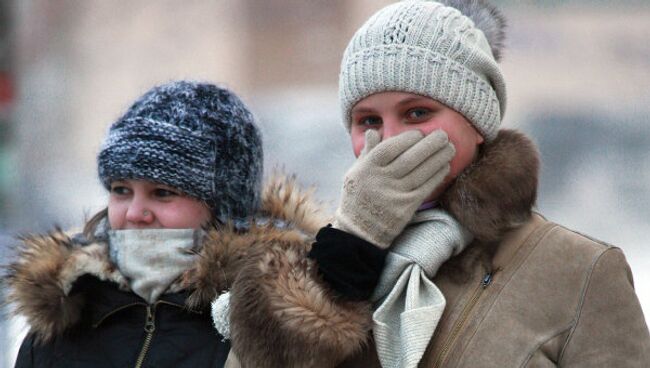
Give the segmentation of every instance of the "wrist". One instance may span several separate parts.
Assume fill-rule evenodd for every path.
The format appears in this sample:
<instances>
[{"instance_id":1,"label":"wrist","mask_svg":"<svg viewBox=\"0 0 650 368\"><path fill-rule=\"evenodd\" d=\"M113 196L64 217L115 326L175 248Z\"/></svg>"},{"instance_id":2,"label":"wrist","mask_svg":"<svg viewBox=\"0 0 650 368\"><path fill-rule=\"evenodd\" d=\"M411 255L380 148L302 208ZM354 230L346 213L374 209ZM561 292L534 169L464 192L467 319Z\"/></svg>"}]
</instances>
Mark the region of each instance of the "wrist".
<instances>
[{"instance_id":1,"label":"wrist","mask_svg":"<svg viewBox=\"0 0 650 368\"><path fill-rule=\"evenodd\" d=\"M381 249L387 249L391 244L395 236L392 232L389 233L377 220L373 219L367 220L359 217L351 218L342 213L337 212L334 220L332 224L333 228L340 230L353 235L366 241Z\"/></svg>"},{"instance_id":2,"label":"wrist","mask_svg":"<svg viewBox=\"0 0 650 368\"><path fill-rule=\"evenodd\" d=\"M328 225L320 230L316 236L316 240L308 254L309 258L313 259L318 267L318 273L326 283L344 299L358 301L369 299L378 283L384 264L387 251L379 248L359 237Z\"/></svg>"}]
</instances>

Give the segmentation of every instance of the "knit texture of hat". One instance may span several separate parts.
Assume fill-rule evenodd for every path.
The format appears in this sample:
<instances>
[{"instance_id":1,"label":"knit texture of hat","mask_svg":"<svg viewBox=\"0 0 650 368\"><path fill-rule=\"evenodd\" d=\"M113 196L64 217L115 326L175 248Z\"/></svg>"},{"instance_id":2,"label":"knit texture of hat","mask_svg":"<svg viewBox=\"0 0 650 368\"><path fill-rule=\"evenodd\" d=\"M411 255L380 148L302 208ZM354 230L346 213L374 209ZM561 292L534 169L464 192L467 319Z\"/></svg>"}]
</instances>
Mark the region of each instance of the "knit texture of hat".
<instances>
[{"instance_id":1,"label":"knit texture of hat","mask_svg":"<svg viewBox=\"0 0 650 368\"><path fill-rule=\"evenodd\" d=\"M252 114L237 96L228 90L211 84L183 81L177 81L153 88L137 100L122 117L112 124L98 156L98 169L99 177L105 187L110 188L111 181L123 179L142 179L171 186L206 203L212 211L214 217L223 222L233 219L247 218L258 206L263 164L261 137Z\"/></svg>"},{"instance_id":2,"label":"knit texture of hat","mask_svg":"<svg viewBox=\"0 0 650 368\"><path fill-rule=\"evenodd\" d=\"M342 60L339 84L339 95L344 121L349 131L351 120L351 109L362 99L376 93L390 91L407 92L430 97L457 111L470 121L486 140L492 140L496 136L506 105L505 82L497 62L502 44L504 22L497 10L482 0L443 0L439 1L407 0L385 7L375 14L357 31L347 46Z\"/></svg>"}]
</instances>

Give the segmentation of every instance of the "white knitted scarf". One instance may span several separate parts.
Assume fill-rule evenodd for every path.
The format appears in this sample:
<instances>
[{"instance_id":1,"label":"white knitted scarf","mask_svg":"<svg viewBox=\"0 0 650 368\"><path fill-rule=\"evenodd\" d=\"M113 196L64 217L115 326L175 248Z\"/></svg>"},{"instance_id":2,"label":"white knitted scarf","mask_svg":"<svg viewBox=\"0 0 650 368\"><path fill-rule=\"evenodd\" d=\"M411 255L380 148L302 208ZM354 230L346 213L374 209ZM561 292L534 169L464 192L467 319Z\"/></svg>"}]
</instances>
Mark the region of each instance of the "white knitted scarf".
<instances>
[{"instance_id":1,"label":"white knitted scarf","mask_svg":"<svg viewBox=\"0 0 650 368\"><path fill-rule=\"evenodd\" d=\"M141 230L108 230L109 244L109 252L111 260L129 281L129 285L134 293L140 296L149 303L155 302L183 272L190 268L194 263L196 255L187 251L199 245L204 231L191 229L143 229Z\"/></svg>"},{"instance_id":2,"label":"white knitted scarf","mask_svg":"<svg viewBox=\"0 0 650 368\"><path fill-rule=\"evenodd\" d=\"M426 349L445 308L446 302L444 296L432 281L440 266L451 257L460 253L474 237L448 213L438 208L417 212L409 225L393 242L386 259L386 263L378 284L371 299L376 304L373 316L373 331L377 353L383 368L404 368L417 366Z\"/></svg>"}]
</instances>

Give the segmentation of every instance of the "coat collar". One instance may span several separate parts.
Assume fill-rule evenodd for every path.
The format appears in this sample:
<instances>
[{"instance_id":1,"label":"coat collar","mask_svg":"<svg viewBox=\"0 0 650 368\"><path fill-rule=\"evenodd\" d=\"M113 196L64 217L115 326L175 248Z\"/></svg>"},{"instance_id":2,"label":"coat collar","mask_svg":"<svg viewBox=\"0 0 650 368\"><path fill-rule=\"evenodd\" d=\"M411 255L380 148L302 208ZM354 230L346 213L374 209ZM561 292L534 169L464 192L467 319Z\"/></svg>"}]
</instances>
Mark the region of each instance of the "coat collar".
<instances>
[{"instance_id":1,"label":"coat collar","mask_svg":"<svg viewBox=\"0 0 650 368\"><path fill-rule=\"evenodd\" d=\"M537 194L539 163L539 155L533 142L521 133L511 130L501 130L495 140L483 146L479 158L459 176L441 198L441 204L446 209L473 234L476 240L485 243L495 243L501 241L507 232L520 226L530 219Z\"/></svg>"},{"instance_id":2,"label":"coat collar","mask_svg":"<svg viewBox=\"0 0 650 368\"><path fill-rule=\"evenodd\" d=\"M38 340L47 341L60 334L80 320L83 308L92 304L92 316L93 324L114 310L131 304L146 303L130 292L127 281L109 259L107 243L101 240L88 243L81 237L68 235L59 229L49 234L23 237L17 260L8 266L4 282L8 287L7 301L15 306L14 313L24 315ZM321 225L327 223L320 205L311 198L311 192L299 190L294 178L276 174L265 186L259 220L245 231L226 225L208 230L202 247L198 252L195 265L170 286L170 292L163 299L171 303L182 304L191 310L205 310L218 293L228 289L241 263L262 239L289 237L313 237ZM110 294L116 298L103 304L87 300L79 281L88 278L110 285Z\"/></svg>"},{"instance_id":3,"label":"coat collar","mask_svg":"<svg viewBox=\"0 0 650 368\"><path fill-rule=\"evenodd\" d=\"M149 304L137 295L129 291L121 290L118 284L108 281L103 281L91 275L86 274L80 277L75 283L69 294L72 295L80 293L85 297L84 312L85 318L92 327L96 327L102 324L112 315L123 310L133 308L146 308ZM186 307L186 301L189 295L189 290L184 290L179 292L163 294L159 298L154 304L158 304L163 303L169 306L176 307L179 313L180 311L199 314L208 313L209 309L206 305L201 309L191 309Z\"/></svg>"},{"instance_id":4,"label":"coat collar","mask_svg":"<svg viewBox=\"0 0 650 368\"><path fill-rule=\"evenodd\" d=\"M40 340L51 339L79 321L82 309L86 302L83 293L70 293L78 278L87 275L113 284L116 289L128 292L128 282L109 261L106 244L99 242L83 244L58 230L44 236L24 237L17 261L9 266L5 281L9 291L7 300L15 305L16 312L25 316L33 331ZM498 242L511 230L520 226L530 218L536 197L539 165L538 154L533 143L522 134L509 130L502 130L494 141L484 146L477 161L464 171L440 199L441 205L453 215L482 242ZM172 292L185 292L185 305L192 309L205 309L219 292L228 289L242 263L255 249L255 244L288 239L312 237L327 221L320 204L313 201L310 191L299 190L294 178L275 175L264 188L261 220L243 233L228 225L209 230L203 247L199 252L195 266L183 274L172 286Z\"/></svg>"}]
</instances>

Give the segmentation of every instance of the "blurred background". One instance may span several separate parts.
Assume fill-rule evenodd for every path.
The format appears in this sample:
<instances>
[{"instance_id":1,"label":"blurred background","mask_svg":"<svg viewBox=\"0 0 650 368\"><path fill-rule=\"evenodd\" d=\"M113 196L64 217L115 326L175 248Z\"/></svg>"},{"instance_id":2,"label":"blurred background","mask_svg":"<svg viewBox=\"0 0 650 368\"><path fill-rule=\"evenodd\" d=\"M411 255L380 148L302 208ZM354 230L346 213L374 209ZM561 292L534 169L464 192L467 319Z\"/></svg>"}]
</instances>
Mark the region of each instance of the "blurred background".
<instances>
[{"instance_id":1,"label":"blurred background","mask_svg":"<svg viewBox=\"0 0 650 368\"><path fill-rule=\"evenodd\" d=\"M141 94L154 85L174 79L185 78L217 82L238 92L257 114L264 137L267 173L276 165L297 174L303 184L316 186L318 196L334 208L343 174L354 159L347 136L339 117L337 87L339 62L347 41L368 16L392 1L378 0L188 0L182 1L158 0L116 1L94 0L1 0L0 5L0 256L2 264L12 257L13 235L49 230L56 224L64 228L76 227L105 205L107 197L97 178L95 156L108 126ZM638 294L646 315L650 317L650 128L650 3L646 1L502 1L494 0L508 20L507 45L502 64L508 87L508 107L503 126L525 131L538 143L543 159L538 208L548 219L623 248L632 269ZM11 367L25 328L21 320L0 321L0 366Z\"/></svg>"}]
</instances>

